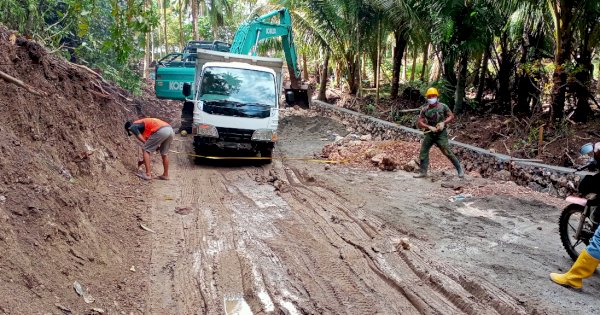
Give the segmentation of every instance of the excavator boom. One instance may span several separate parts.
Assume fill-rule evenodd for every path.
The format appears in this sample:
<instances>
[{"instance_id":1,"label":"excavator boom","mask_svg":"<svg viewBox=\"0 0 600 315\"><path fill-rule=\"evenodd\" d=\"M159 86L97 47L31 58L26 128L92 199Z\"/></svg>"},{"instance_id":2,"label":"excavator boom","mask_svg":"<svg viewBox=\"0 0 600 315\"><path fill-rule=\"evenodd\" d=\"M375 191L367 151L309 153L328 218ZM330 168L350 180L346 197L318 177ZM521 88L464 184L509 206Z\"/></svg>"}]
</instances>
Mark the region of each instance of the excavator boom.
<instances>
[{"instance_id":1,"label":"excavator boom","mask_svg":"<svg viewBox=\"0 0 600 315\"><path fill-rule=\"evenodd\" d=\"M261 40L277 37L281 37L286 61L290 75L291 89L300 89L301 72L299 68L297 55L293 39L292 24L290 13L288 9L283 8L245 22L238 28L235 34L230 52L245 55L256 55L256 47ZM279 17L279 22L275 23L271 21L275 17Z\"/></svg>"}]
</instances>

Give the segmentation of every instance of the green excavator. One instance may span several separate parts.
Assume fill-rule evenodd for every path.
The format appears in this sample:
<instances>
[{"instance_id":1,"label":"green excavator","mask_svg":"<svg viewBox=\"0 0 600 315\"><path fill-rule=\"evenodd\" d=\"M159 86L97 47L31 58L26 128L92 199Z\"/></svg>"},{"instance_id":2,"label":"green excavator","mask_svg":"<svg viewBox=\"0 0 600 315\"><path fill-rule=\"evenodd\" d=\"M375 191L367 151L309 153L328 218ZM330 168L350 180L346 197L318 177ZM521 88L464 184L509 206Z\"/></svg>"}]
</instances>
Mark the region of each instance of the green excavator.
<instances>
[{"instance_id":1,"label":"green excavator","mask_svg":"<svg viewBox=\"0 0 600 315\"><path fill-rule=\"evenodd\" d=\"M284 52L290 78L290 84L284 87L286 102L290 105L297 105L304 108L309 108L310 97L307 85L302 85L301 72L298 65L297 55L293 40L292 23L291 17L288 9L282 8L243 23L235 33L233 42L229 49L230 53L245 55L256 56L257 48L260 41L271 38L281 37ZM195 62L196 56L193 50L186 48L182 54L176 53L168 55L157 64L155 76L155 93L158 98L169 99L185 100L182 90L184 83L193 83L195 74ZM204 45L201 49L224 51L225 43L215 41L213 45ZM280 21L271 21L277 16Z\"/></svg>"}]
</instances>

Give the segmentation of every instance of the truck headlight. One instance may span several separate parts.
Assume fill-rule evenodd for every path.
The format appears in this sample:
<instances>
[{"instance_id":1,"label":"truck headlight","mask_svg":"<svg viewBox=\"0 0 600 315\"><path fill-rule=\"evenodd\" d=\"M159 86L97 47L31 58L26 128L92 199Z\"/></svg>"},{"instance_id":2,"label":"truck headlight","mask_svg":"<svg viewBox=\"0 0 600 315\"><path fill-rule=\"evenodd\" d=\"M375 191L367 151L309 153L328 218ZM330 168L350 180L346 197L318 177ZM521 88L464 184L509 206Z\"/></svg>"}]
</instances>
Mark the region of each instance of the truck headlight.
<instances>
[{"instance_id":1,"label":"truck headlight","mask_svg":"<svg viewBox=\"0 0 600 315\"><path fill-rule=\"evenodd\" d=\"M254 132L251 139L253 141L266 141L273 142L277 141L277 134L275 131L268 129L259 129Z\"/></svg>"},{"instance_id":2,"label":"truck headlight","mask_svg":"<svg viewBox=\"0 0 600 315\"><path fill-rule=\"evenodd\" d=\"M192 129L193 134L204 137L209 137L218 138L219 134L215 126L207 124L193 124Z\"/></svg>"}]
</instances>

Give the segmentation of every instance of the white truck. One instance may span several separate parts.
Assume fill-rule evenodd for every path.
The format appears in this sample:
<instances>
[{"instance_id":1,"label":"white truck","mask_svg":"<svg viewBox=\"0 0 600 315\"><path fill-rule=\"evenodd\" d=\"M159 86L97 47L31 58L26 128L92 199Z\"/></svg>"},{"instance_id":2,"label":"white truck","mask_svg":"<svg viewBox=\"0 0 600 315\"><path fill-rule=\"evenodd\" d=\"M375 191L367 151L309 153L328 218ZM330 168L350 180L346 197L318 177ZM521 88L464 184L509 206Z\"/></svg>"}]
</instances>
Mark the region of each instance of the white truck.
<instances>
[{"instance_id":1,"label":"white truck","mask_svg":"<svg viewBox=\"0 0 600 315\"><path fill-rule=\"evenodd\" d=\"M282 72L284 63L282 59L251 56L214 51L199 49L196 64L195 78L193 87L188 83L184 83L183 94L189 99L193 90L194 94L191 100L187 100L184 106L184 117L186 110L192 121L192 131L195 153L203 156L212 155L219 155L225 150L245 151L265 157L271 157L276 140L279 115L279 98L282 88Z\"/></svg>"}]
</instances>

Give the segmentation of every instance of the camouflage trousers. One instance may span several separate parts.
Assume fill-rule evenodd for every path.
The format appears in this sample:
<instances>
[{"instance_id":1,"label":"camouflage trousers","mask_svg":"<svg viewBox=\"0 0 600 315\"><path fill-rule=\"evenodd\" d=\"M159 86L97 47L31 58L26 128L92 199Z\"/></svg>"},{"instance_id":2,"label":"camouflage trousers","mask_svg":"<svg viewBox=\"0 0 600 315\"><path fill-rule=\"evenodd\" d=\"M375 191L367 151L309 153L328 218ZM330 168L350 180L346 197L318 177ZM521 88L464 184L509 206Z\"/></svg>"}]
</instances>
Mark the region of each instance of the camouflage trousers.
<instances>
[{"instance_id":1,"label":"camouflage trousers","mask_svg":"<svg viewBox=\"0 0 600 315\"><path fill-rule=\"evenodd\" d=\"M460 162L451 150L450 148L447 131L443 129L443 131L435 133L431 132L426 133L422 141L421 146L419 157L420 161L420 169L421 173L427 173L429 162L429 152L432 146L436 145L440 150L452 163L456 169L459 173L462 168Z\"/></svg>"}]
</instances>

